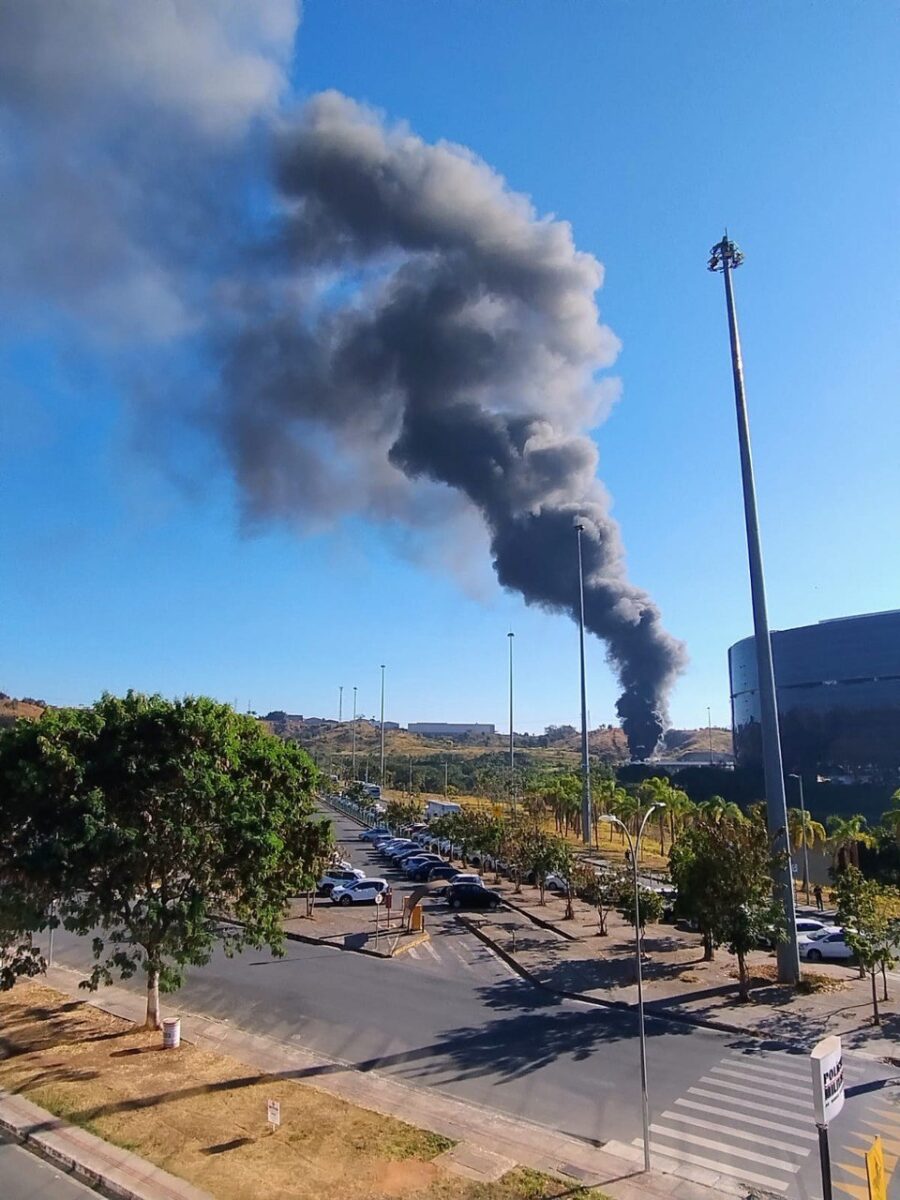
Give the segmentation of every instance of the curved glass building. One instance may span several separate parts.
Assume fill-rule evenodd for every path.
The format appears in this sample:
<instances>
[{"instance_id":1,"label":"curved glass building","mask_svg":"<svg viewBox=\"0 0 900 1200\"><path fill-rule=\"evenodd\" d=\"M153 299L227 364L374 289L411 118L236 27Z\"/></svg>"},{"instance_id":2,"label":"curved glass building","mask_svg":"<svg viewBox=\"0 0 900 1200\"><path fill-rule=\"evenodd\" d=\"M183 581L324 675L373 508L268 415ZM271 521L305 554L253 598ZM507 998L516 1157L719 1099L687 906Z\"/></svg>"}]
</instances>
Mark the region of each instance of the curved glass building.
<instances>
[{"instance_id":1,"label":"curved glass building","mask_svg":"<svg viewBox=\"0 0 900 1200\"><path fill-rule=\"evenodd\" d=\"M824 621L815 625L771 632L784 768L786 772L855 772L861 769L889 770L900 767L900 610ZM735 757L739 766L756 766L761 763L755 638L749 636L728 649Z\"/></svg>"}]
</instances>

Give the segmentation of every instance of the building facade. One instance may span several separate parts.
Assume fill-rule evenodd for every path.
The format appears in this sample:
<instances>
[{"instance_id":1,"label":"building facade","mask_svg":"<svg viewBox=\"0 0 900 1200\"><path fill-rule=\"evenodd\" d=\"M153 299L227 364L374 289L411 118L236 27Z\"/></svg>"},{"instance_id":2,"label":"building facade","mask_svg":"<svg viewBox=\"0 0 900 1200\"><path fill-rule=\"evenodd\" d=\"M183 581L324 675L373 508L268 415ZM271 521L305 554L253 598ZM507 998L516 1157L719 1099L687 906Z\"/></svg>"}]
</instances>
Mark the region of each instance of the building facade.
<instances>
[{"instance_id":1,"label":"building facade","mask_svg":"<svg viewBox=\"0 0 900 1200\"><path fill-rule=\"evenodd\" d=\"M408 732L430 736L462 736L474 734L479 735L491 735L495 733L495 726L491 724L457 723L437 723L422 722L418 723L409 723Z\"/></svg>"},{"instance_id":2,"label":"building facade","mask_svg":"<svg viewBox=\"0 0 900 1200\"><path fill-rule=\"evenodd\" d=\"M900 610L824 621L813 625L771 633L784 768L786 772L844 773L887 772L900 768ZM760 717L755 639L750 636L729 648L729 669L735 756L739 766L758 766L761 761Z\"/></svg>"}]
</instances>

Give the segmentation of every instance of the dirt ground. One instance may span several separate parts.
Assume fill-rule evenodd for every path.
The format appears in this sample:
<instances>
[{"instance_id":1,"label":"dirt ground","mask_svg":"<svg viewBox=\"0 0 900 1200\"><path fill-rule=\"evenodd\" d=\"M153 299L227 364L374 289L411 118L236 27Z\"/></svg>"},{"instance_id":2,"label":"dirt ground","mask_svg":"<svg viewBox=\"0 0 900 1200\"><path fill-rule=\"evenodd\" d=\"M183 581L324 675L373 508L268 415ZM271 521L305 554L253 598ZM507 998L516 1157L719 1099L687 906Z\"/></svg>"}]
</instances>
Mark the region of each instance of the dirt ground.
<instances>
[{"instance_id":1,"label":"dirt ground","mask_svg":"<svg viewBox=\"0 0 900 1200\"><path fill-rule=\"evenodd\" d=\"M564 1196L604 1200L599 1192L579 1190L531 1171L516 1169L494 1184L469 1183L430 1160L452 1145L451 1141L396 1120L363 1110L298 1082L248 1074L242 1063L183 1044L177 1051L162 1051L159 1033L149 1033L40 984L27 982L0 996L0 1088L23 1094L37 1104L119 1146L129 1149L223 1200L316 1200L325 1195L351 1195L357 1200L415 1197L419 1200L544 1200ZM266 1100L280 1099L282 1126L270 1134L266 1124Z\"/></svg>"}]
</instances>

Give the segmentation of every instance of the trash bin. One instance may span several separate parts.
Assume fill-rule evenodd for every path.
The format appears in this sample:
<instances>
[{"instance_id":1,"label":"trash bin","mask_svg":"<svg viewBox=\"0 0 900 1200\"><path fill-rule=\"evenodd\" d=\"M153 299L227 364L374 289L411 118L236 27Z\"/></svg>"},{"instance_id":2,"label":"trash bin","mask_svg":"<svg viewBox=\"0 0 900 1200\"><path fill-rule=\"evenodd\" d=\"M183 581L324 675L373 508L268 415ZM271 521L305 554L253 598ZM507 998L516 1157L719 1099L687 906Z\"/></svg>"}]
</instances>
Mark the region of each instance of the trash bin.
<instances>
[{"instance_id":1,"label":"trash bin","mask_svg":"<svg viewBox=\"0 0 900 1200\"><path fill-rule=\"evenodd\" d=\"M163 1049L177 1049L180 1045L180 1018L167 1018L163 1020Z\"/></svg>"}]
</instances>

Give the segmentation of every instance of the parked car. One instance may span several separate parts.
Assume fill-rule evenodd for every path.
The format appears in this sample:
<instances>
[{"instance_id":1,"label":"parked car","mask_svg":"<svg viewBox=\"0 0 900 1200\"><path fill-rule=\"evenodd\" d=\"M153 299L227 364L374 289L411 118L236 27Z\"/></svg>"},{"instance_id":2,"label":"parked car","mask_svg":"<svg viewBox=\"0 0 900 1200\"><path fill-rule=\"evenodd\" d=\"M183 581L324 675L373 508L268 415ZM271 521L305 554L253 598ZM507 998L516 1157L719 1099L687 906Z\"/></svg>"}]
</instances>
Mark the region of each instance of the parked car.
<instances>
[{"instance_id":1,"label":"parked car","mask_svg":"<svg viewBox=\"0 0 900 1200\"><path fill-rule=\"evenodd\" d=\"M426 870L437 863L441 862L440 856L432 854L424 854L417 853L405 859L402 865L408 878L413 878L416 872L425 868Z\"/></svg>"},{"instance_id":2,"label":"parked car","mask_svg":"<svg viewBox=\"0 0 900 1200\"><path fill-rule=\"evenodd\" d=\"M565 895L568 889L568 883L563 877L556 872L551 872L546 876L545 883L545 888L552 892L557 892Z\"/></svg>"},{"instance_id":3,"label":"parked car","mask_svg":"<svg viewBox=\"0 0 900 1200\"><path fill-rule=\"evenodd\" d=\"M441 881L447 881L452 880L461 874L460 870L450 864L441 862L436 864L432 863L428 863L424 868L420 868L421 878L430 883ZM416 878L419 879L419 871Z\"/></svg>"},{"instance_id":4,"label":"parked car","mask_svg":"<svg viewBox=\"0 0 900 1200\"><path fill-rule=\"evenodd\" d=\"M500 894L485 887L481 884L465 883L460 883L458 877L447 887L447 900L450 907L458 909L465 908L495 910L499 908L502 898Z\"/></svg>"},{"instance_id":5,"label":"parked car","mask_svg":"<svg viewBox=\"0 0 900 1200\"><path fill-rule=\"evenodd\" d=\"M401 847L393 852L390 857L395 866L399 866L403 864L405 860L414 856L418 856L422 853L421 848L414 844L413 845Z\"/></svg>"},{"instance_id":6,"label":"parked car","mask_svg":"<svg viewBox=\"0 0 900 1200\"><path fill-rule=\"evenodd\" d=\"M362 831L359 836L360 840L367 841L374 843L384 840L388 840L391 836L390 831L384 828L379 828Z\"/></svg>"},{"instance_id":7,"label":"parked car","mask_svg":"<svg viewBox=\"0 0 900 1200\"><path fill-rule=\"evenodd\" d=\"M347 885L334 888L331 893L331 902L343 906L348 906L355 903L373 903L388 887L387 880L379 878L363 878Z\"/></svg>"},{"instance_id":8,"label":"parked car","mask_svg":"<svg viewBox=\"0 0 900 1200\"><path fill-rule=\"evenodd\" d=\"M798 935L805 934L807 935L818 932L829 927L827 922L812 918L797 918L795 921L796 930Z\"/></svg>"},{"instance_id":9,"label":"parked car","mask_svg":"<svg viewBox=\"0 0 900 1200\"><path fill-rule=\"evenodd\" d=\"M477 873L466 872L460 871L453 881L462 884L471 884L483 887L485 886L483 878Z\"/></svg>"},{"instance_id":10,"label":"parked car","mask_svg":"<svg viewBox=\"0 0 900 1200\"><path fill-rule=\"evenodd\" d=\"M380 853L384 856L390 858L394 852L406 847L411 846L417 848L414 843L410 843L407 839L395 838L382 844L378 848Z\"/></svg>"},{"instance_id":11,"label":"parked car","mask_svg":"<svg viewBox=\"0 0 900 1200\"><path fill-rule=\"evenodd\" d=\"M854 952L846 941L844 930L836 926L827 926L819 931L798 937L798 949L801 958L811 962L821 961L825 958L848 959L854 957Z\"/></svg>"},{"instance_id":12,"label":"parked car","mask_svg":"<svg viewBox=\"0 0 900 1200\"><path fill-rule=\"evenodd\" d=\"M345 869L340 867L327 868L317 884L317 894L324 896L329 896L335 887L341 887L365 878L365 873L361 870L354 868Z\"/></svg>"}]
</instances>

